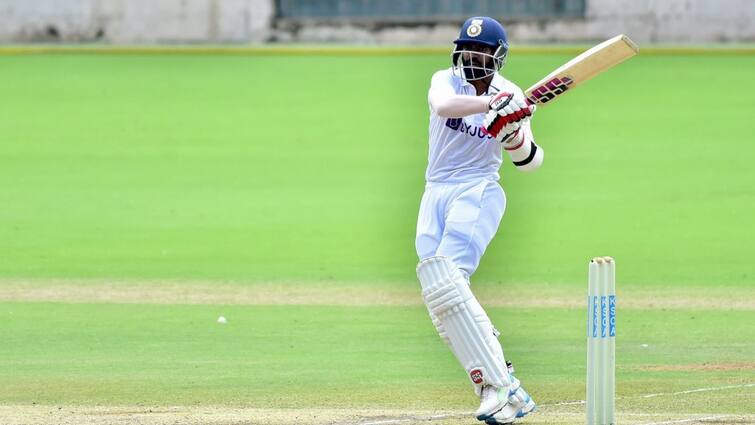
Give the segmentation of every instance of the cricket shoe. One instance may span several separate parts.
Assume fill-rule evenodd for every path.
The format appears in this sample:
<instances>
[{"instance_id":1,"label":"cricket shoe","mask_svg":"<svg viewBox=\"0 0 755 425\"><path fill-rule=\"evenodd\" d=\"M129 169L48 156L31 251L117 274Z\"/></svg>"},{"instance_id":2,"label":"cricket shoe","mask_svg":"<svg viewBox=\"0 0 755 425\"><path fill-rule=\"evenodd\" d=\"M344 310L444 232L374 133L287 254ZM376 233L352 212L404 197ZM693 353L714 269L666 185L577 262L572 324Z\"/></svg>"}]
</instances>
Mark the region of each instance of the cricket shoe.
<instances>
[{"instance_id":1,"label":"cricket shoe","mask_svg":"<svg viewBox=\"0 0 755 425\"><path fill-rule=\"evenodd\" d=\"M484 420L487 425L504 425L513 423L515 419L520 418L535 410L536 405L530 396L521 386L518 380L512 376L512 384L508 393L507 403L499 410L485 419Z\"/></svg>"},{"instance_id":2,"label":"cricket shoe","mask_svg":"<svg viewBox=\"0 0 755 425\"><path fill-rule=\"evenodd\" d=\"M476 418L481 421L485 421L504 408L509 401L509 398L517 392L521 388L519 380L511 374L509 374L510 380L510 385L506 388L499 388L489 385L483 387L480 397L481 403L475 414ZM511 372L513 369L510 364L506 364Z\"/></svg>"},{"instance_id":3,"label":"cricket shoe","mask_svg":"<svg viewBox=\"0 0 755 425\"><path fill-rule=\"evenodd\" d=\"M483 387L480 395L481 403L475 414L476 418L481 421L485 421L487 419L492 417L494 413L500 411L508 402L508 388L498 388L488 385Z\"/></svg>"}]
</instances>

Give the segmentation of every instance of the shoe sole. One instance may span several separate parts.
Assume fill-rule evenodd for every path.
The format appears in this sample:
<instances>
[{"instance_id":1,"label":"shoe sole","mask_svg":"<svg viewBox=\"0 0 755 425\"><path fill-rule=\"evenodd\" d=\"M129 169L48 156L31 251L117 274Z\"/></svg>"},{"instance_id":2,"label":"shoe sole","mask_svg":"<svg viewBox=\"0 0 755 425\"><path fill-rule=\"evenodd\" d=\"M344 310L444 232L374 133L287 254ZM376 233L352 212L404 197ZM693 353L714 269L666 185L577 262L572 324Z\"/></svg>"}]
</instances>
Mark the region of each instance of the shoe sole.
<instances>
[{"instance_id":1,"label":"shoe sole","mask_svg":"<svg viewBox=\"0 0 755 425\"><path fill-rule=\"evenodd\" d=\"M491 417L485 420L486 425L508 425L513 424L515 419L521 418L532 412L536 410L536 405L532 399L529 397L524 407L517 412L515 418L508 422L500 422Z\"/></svg>"},{"instance_id":2,"label":"shoe sole","mask_svg":"<svg viewBox=\"0 0 755 425\"><path fill-rule=\"evenodd\" d=\"M482 421L486 421L489 419L493 417L493 415L505 407L508 401L506 400L498 404L492 411L493 413L476 416L477 420Z\"/></svg>"}]
</instances>

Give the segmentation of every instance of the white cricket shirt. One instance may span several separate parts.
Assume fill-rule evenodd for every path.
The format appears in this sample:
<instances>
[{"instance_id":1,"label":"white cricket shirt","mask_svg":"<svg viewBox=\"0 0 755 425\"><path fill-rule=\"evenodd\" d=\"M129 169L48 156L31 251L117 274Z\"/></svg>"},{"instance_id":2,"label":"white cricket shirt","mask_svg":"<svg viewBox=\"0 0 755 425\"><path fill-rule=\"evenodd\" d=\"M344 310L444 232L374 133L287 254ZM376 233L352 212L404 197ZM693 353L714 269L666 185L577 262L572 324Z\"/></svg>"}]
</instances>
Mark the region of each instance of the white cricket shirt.
<instances>
[{"instance_id":1,"label":"white cricket shirt","mask_svg":"<svg viewBox=\"0 0 755 425\"><path fill-rule=\"evenodd\" d=\"M499 142L481 132L485 115L482 113L459 118L446 118L438 116L430 107L428 167L425 176L427 182L459 183L485 179L493 181L499 180L499 171L502 161L502 148ZM438 90L444 93L448 92L448 87L452 88L455 94L476 96L475 87L452 73L452 68L437 71L432 77L430 91ZM523 97L522 91L518 86L496 73L488 90L489 96L502 90ZM532 138L529 119L521 126L528 138Z\"/></svg>"}]
</instances>

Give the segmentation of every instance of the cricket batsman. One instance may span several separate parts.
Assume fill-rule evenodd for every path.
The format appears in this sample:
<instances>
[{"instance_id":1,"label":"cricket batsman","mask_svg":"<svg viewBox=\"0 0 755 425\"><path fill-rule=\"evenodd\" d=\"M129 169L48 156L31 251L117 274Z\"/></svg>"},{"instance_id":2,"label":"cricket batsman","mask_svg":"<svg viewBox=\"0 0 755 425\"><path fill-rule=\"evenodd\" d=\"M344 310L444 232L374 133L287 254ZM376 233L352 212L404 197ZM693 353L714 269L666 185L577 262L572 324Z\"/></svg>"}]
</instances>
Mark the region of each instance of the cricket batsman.
<instances>
[{"instance_id":1,"label":"cricket batsman","mask_svg":"<svg viewBox=\"0 0 755 425\"><path fill-rule=\"evenodd\" d=\"M423 297L432 321L440 335L464 368L481 402L475 418L488 424L508 424L532 411L536 404L513 375L497 337L499 333L470 289L470 277L478 267L481 257L497 230L505 209L506 197L498 179L504 150L520 171L536 170L543 162L543 150L535 144L529 121L536 107L527 104L522 90L498 73L506 62L508 44L503 25L489 17L472 17L464 23L451 55L452 67L435 72L432 77L428 95L430 113L429 128L429 151L425 190L420 205L415 244L420 261L417 267Z\"/></svg>"}]
</instances>

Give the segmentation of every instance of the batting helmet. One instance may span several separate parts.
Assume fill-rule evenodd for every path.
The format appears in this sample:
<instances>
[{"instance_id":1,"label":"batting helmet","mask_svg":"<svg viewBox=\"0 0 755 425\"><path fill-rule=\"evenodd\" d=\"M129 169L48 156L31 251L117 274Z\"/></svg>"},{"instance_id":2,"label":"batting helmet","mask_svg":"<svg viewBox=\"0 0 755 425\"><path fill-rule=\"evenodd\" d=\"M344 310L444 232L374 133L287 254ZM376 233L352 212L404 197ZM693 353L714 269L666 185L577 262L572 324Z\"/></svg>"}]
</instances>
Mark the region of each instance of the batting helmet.
<instances>
[{"instance_id":1,"label":"batting helmet","mask_svg":"<svg viewBox=\"0 0 755 425\"><path fill-rule=\"evenodd\" d=\"M505 63L509 47L504 27L495 19L488 17L473 17L466 20L461 29L459 37L454 41L455 47L452 53L452 63L456 72L467 80L475 80L487 77L501 69ZM493 49L492 55L486 53L469 50L469 46L480 45Z\"/></svg>"}]
</instances>

